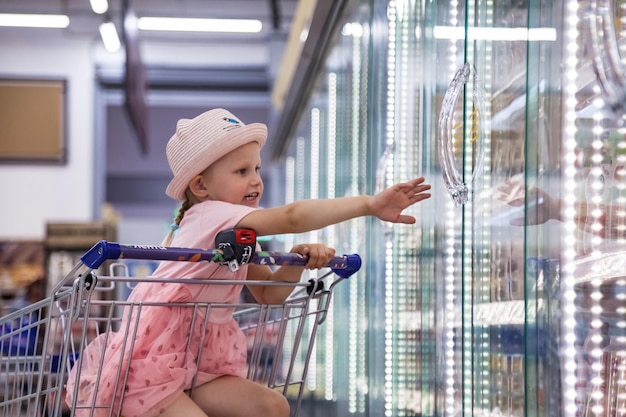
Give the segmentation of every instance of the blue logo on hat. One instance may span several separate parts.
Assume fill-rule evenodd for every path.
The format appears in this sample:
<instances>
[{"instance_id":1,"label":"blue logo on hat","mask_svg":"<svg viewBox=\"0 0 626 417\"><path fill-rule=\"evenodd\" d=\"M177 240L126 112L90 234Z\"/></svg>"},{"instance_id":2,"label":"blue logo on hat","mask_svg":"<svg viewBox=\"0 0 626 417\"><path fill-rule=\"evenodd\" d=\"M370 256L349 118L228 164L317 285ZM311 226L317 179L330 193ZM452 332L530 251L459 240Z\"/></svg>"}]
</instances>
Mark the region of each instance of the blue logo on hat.
<instances>
[{"instance_id":1,"label":"blue logo on hat","mask_svg":"<svg viewBox=\"0 0 626 417\"><path fill-rule=\"evenodd\" d=\"M231 123L235 124L239 124L239 121L235 119L226 117L224 117L223 120L224 120Z\"/></svg>"}]
</instances>

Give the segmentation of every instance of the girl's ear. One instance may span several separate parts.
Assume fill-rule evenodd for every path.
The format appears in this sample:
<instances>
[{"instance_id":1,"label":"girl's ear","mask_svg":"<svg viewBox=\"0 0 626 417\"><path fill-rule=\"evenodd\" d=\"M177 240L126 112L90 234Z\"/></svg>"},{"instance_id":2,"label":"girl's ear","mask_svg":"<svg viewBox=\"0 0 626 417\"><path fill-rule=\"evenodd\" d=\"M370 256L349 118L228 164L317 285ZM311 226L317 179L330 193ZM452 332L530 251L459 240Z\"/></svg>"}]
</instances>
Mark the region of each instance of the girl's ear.
<instances>
[{"instance_id":1,"label":"girl's ear","mask_svg":"<svg viewBox=\"0 0 626 417\"><path fill-rule=\"evenodd\" d=\"M189 182L188 187L191 193L195 196L200 199L206 198L208 195L208 191L204 183L201 175L197 175Z\"/></svg>"}]
</instances>

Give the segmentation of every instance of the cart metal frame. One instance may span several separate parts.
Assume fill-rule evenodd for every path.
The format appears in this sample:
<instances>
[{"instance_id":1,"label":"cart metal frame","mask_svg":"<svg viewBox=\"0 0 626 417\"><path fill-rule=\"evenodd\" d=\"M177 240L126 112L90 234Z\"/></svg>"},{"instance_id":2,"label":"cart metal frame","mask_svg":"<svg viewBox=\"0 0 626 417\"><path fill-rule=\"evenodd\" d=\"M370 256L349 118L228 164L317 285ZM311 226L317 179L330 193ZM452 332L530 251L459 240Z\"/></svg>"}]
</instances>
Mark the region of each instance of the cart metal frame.
<instances>
[{"instance_id":1,"label":"cart metal frame","mask_svg":"<svg viewBox=\"0 0 626 417\"><path fill-rule=\"evenodd\" d=\"M192 329L196 320L207 320L210 309L231 309L248 342L248 365L247 378L279 391L292 401L292 416L298 416L318 326L323 323L330 308L333 290L336 284L359 270L362 262L357 254L334 258L329 264L330 271L306 282L286 283L255 281L131 277L125 264L119 259L135 259L224 262L221 251L120 244L102 241L88 251L52 292L48 298L0 318L0 417L72 417L76 414L95 416L118 417L117 404L65 404L65 392L69 371L75 365L80 369L82 351L91 340L103 334L105 340L111 332L124 332L125 340L132 344L138 323L120 328L124 308L137 312L150 308L172 306L172 303L133 303L119 298L119 289L133 286L140 282L167 282L197 285L287 285L295 287L291 295L283 304L262 304L244 301L235 304L219 303L177 303L178 307L189 308L193 312ZM273 252L257 252L252 256L251 263L269 265L304 265L307 260L299 255ZM110 260L108 275L97 273L105 263ZM120 368L119 383L124 387L124 370ZM99 368L109 366L101 358Z\"/></svg>"}]
</instances>

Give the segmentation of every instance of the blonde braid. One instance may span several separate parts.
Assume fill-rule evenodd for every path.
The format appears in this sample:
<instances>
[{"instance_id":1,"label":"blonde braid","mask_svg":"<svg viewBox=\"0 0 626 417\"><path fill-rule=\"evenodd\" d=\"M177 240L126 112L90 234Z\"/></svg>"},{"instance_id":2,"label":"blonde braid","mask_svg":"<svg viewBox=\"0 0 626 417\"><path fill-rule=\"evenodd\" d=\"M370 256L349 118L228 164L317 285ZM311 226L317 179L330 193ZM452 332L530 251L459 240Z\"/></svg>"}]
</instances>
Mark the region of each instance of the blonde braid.
<instances>
[{"instance_id":1,"label":"blonde braid","mask_svg":"<svg viewBox=\"0 0 626 417\"><path fill-rule=\"evenodd\" d=\"M178 210L177 216L175 218L170 230L162 242L161 246L169 246L174 236L174 233L177 229L180 224L185 213L193 204L188 197L183 202Z\"/></svg>"}]
</instances>

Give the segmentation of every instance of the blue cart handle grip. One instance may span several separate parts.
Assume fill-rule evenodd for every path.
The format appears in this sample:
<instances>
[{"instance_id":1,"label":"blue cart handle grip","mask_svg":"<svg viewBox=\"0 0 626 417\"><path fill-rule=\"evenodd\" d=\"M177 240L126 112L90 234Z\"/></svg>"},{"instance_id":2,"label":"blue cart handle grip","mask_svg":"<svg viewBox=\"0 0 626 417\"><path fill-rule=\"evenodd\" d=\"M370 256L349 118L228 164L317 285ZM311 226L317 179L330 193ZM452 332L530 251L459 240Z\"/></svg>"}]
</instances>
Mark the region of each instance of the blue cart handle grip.
<instances>
[{"instance_id":1,"label":"blue cart handle grip","mask_svg":"<svg viewBox=\"0 0 626 417\"><path fill-rule=\"evenodd\" d=\"M203 261L224 263L223 251L215 249L204 250L200 249L157 246L153 245L124 245L102 240L96 244L81 257L81 261L91 269L98 269L106 260L125 259L136 259L197 262ZM260 265L277 266L304 266L307 262L307 258L299 254L267 251L259 251L252 256L251 263ZM348 278L359 270L362 264L360 256L356 253L339 257L335 257L326 265L336 274L343 278Z\"/></svg>"}]
</instances>

